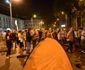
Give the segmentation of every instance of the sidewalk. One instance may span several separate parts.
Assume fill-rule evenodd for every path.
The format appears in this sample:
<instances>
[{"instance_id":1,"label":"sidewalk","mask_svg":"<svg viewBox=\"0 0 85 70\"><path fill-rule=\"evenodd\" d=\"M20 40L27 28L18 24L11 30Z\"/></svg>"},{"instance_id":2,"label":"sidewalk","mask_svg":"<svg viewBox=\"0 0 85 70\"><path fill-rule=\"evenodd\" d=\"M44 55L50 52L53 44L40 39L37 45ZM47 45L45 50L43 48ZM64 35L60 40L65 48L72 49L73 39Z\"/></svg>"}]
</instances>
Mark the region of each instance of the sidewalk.
<instances>
[{"instance_id":1,"label":"sidewalk","mask_svg":"<svg viewBox=\"0 0 85 70\"><path fill-rule=\"evenodd\" d=\"M23 66L25 62L27 55L24 55L24 54L20 52L20 55L16 54L16 50L13 50L12 48L11 52L10 59L6 59L6 53L7 49L4 45L3 47L3 43L0 43L0 70L22 70L23 68Z\"/></svg>"},{"instance_id":2,"label":"sidewalk","mask_svg":"<svg viewBox=\"0 0 85 70\"><path fill-rule=\"evenodd\" d=\"M19 54L21 55L16 54L15 51L12 50L10 57L10 59L6 59L6 51L2 50L0 53L0 70L22 70L23 68L23 66L26 60L27 57L28 56L21 53Z\"/></svg>"},{"instance_id":3,"label":"sidewalk","mask_svg":"<svg viewBox=\"0 0 85 70\"><path fill-rule=\"evenodd\" d=\"M77 53L74 53L70 54L72 53L67 53L72 65L74 70L85 70L85 54L83 54L80 52L75 52Z\"/></svg>"},{"instance_id":4,"label":"sidewalk","mask_svg":"<svg viewBox=\"0 0 85 70\"><path fill-rule=\"evenodd\" d=\"M0 53L0 70L22 70L23 66L20 60L18 59L16 58L18 57L11 57L10 59L6 59L5 52L4 55L1 55ZM24 60L24 59L23 58L23 60Z\"/></svg>"}]
</instances>

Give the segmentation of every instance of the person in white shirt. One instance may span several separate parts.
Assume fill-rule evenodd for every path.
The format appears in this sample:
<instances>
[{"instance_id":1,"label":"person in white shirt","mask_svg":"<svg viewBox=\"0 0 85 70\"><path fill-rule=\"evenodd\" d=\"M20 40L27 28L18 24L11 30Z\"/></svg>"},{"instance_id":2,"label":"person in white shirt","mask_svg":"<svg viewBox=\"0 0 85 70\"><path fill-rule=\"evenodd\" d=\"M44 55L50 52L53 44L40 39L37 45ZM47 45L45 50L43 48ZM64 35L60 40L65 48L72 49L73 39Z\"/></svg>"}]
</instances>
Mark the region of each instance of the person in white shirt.
<instances>
[{"instance_id":1,"label":"person in white shirt","mask_svg":"<svg viewBox=\"0 0 85 70\"><path fill-rule=\"evenodd\" d=\"M81 52L85 53L85 29L83 30L81 30L81 45L82 51Z\"/></svg>"},{"instance_id":2,"label":"person in white shirt","mask_svg":"<svg viewBox=\"0 0 85 70\"><path fill-rule=\"evenodd\" d=\"M67 41L69 44L69 46L66 51L68 52L69 49L71 53L72 53L74 41L74 30L72 26L67 34L66 39L67 37Z\"/></svg>"},{"instance_id":3,"label":"person in white shirt","mask_svg":"<svg viewBox=\"0 0 85 70\"><path fill-rule=\"evenodd\" d=\"M4 31L3 34L3 39L7 38L6 37L6 31Z\"/></svg>"}]
</instances>

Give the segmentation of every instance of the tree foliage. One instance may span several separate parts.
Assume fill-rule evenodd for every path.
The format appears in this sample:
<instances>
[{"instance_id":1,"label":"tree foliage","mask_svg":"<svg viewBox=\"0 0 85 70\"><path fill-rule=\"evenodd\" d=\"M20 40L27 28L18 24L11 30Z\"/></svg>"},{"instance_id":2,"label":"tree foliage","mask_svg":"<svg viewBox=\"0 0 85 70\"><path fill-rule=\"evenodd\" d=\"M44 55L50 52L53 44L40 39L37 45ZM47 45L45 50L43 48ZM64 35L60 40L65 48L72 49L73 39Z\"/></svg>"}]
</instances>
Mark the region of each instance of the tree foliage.
<instances>
[{"instance_id":1,"label":"tree foliage","mask_svg":"<svg viewBox=\"0 0 85 70\"><path fill-rule=\"evenodd\" d=\"M54 3L54 14L56 17L56 14L60 13L58 12L64 11L66 13L72 12L73 7L76 6L74 7L78 8L78 6L77 2L78 4L77 0L55 0Z\"/></svg>"},{"instance_id":2,"label":"tree foliage","mask_svg":"<svg viewBox=\"0 0 85 70\"><path fill-rule=\"evenodd\" d=\"M62 10L63 11L67 14L70 25L71 24L73 19L74 21L76 17L79 17L78 21L79 19L80 21L78 23L80 24L81 21L80 19L82 18L82 13L84 13L85 11L85 0L55 0L54 3L54 14L56 18L57 14L59 17L59 12L60 14Z\"/></svg>"}]
</instances>

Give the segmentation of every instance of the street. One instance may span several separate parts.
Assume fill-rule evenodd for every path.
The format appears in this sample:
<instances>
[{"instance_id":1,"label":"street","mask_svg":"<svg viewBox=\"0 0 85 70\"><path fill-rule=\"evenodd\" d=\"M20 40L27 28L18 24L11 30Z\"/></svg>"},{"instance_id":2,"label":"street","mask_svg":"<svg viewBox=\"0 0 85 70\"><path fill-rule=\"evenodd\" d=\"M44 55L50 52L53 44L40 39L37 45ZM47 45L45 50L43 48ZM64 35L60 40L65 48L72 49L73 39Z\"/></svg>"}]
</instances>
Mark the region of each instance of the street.
<instances>
[{"instance_id":1,"label":"street","mask_svg":"<svg viewBox=\"0 0 85 70\"><path fill-rule=\"evenodd\" d=\"M26 56L21 53L20 54L19 56L16 55L16 51L14 50L11 51L11 54L10 59L6 59L6 49L7 51L6 47L4 47L2 46L4 45L0 46L0 70L22 70L23 68L24 62L25 64Z\"/></svg>"},{"instance_id":2,"label":"street","mask_svg":"<svg viewBox=\"0 0 85 70\"><path fill-rule=\"evenodd\" d=\"M22 70L23 68L23 66L26 60L27 56L22 54L21 52L19 56L16 55L16 51L14 50L12 50L11 54L10 59L6 59L6 49L7 51L6 47L5 47L2 45L0 45L0 70ZM84 61L85 57L85 54L81 53L79 50L78 48L76 51L75 49L73 53L67 53L68 57L69 58L74 70L85 70L85 59Z\"/></svg>"}]
</instances>

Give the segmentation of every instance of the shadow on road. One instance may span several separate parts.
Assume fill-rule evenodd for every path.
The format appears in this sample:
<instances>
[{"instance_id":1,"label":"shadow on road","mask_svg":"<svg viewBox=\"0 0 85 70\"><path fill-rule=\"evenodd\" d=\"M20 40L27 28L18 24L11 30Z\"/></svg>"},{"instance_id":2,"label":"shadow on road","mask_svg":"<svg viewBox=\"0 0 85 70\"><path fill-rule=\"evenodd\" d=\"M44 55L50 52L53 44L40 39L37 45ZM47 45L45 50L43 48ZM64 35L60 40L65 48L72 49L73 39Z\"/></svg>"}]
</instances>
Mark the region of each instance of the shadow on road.
<instances>
[{"instance_id":1,"label":"shadow on road","mask_svg":"<svg viewBox=\"0 0 85 70\"><path fill-rule=\"evenodd\" d=\"M27 59L27 57L30 57L27 55L21 55L17 56L17 57L21 63L21 64L23 67ZM23 59L24 57L24 61Z\"/></svg>"},{"instance_id":2,"label":"shadow on road","mask_svg":"<svg viewBox=\"0 0 85 70\"><path fill-rule=\"evenodd\" d=\"M1 70L11 70L9 69L10 65L10 59L6 59L5 61L5 65L1 66L0 69Z\"/></svg>"}]
</instances>

